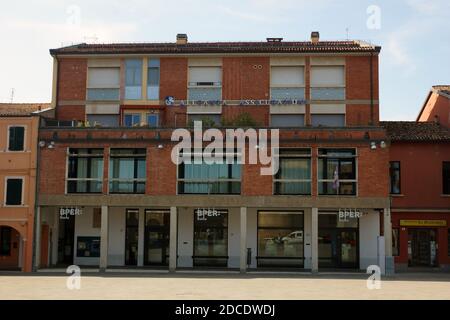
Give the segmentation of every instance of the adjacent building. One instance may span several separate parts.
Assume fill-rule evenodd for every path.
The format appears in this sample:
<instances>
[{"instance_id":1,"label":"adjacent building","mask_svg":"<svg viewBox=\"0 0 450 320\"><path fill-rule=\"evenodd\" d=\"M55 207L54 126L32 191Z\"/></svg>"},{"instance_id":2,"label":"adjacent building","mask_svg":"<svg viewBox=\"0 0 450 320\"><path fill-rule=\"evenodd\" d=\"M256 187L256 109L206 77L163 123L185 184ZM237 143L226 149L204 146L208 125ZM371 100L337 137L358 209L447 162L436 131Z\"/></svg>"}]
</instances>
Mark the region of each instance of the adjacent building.
<instances>
[{"instance_id":1,"label":"adjacent building","mask_svg":"<svg viewBox=\"0 0 450 320\"><path fill-rule=\"evenodd\" d=\"M175 43L109 44L83 44L51 50L54 61L53 100L55 119L44 123L39 134L40 159L36 267L63 266L74 264L99 268L150 267L175 269L212 267L242 270L270 268L288 268L312 270L333 269L364 269L374 263L392 269L389 181L389 142L384 129L379 125L378 66L379 47L356 41L320 41L318 33L312 33L311 41L287 42L280 38L269 38L264 42L189 43L186 35L178 35ZM176 142L171 140L174 130L183 128L192 133L194 120L225 133L226 128L255 128L258 133L279 128L280 143L277 148L280 170L274 175L261 175L262 164L239 163L238 159L252 151L248 147L228 149L222 156L234 161L211 165L205 162L176 164L171 158ZM195 152L184 150L175 156L195 157ZM273 149L271 141L257 149Z\"/></svg>"},{"instance_id":2,"label":"adjacent building","mask_svg":"<svg viewBox=\"0 0 450 320\"><path fill-rule=\"evenodd\" d=\"M432 87L427 97L417 118L417 121L421 122L428 121L434 121L439 123L445 127L450 128L450 85L437 85Z\"/></svg>"},{"instance_id":3,"label":"adjacent building","mask_svg":"<svg viewBox=\"0 0 450 320\"><path fill-rule=\"evenodd\" d=\"M36 180L37 170L37 146L39 123L39 115L49 112L49 104L0 104L0 228L0 270L21 270L29 272L32 270L34 222L35 214Z\"/></svg>"}]
</instances>

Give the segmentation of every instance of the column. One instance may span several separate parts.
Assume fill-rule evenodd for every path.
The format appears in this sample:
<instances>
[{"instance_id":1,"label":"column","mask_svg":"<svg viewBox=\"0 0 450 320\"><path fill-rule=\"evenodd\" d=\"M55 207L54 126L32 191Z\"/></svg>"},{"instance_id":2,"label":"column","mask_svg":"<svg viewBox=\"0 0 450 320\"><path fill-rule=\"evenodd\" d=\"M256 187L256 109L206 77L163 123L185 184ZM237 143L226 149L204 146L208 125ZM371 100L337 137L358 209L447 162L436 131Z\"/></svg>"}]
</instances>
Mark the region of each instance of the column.
<instances>
[{"instance_id":1,"label":"column","mask_svg":"<svg viewBox=\"0 0 450 320\"><path fill-rule=\"evenodd\" d=\"M318 208L312 208L311 213L311 271L314 273L318 272Z\"/></svg>"},{"instance_id":2,"label":"column","mask_svg":"<svg viewBox=\"0 0 450 320\"><path fill-rule=\"evenodd\" d=\"M177 207L171 207L170 210L170 229L169 250L169 270L170 272L174 272L176 271L177 263Z\"/></svg>"},{"instance_id":3,"label":"column","mask_svg":"<svg viewBox=\"0 0 450 320\"><path fill-rule=\"evenodd\" d=\"M101 227L100 260L100 270L101 272L105 272L107 267L108 261L108 206L102 206L101 209Z\"/></svg>"},{"instance_id":4,"label":"column","mask_svg":"<svg viewBox=\"0 0 450 320\"><path fill-rule=\"evenodd\" d=\"M386 274L393 274L394 272L394 259L392 255L392 226L390 208L384 208L384 215L383 219L384 229L385 247L386 263L385 261Z\"/></svg>"},{"instance_id":5,"label":"column","mask_svg":"<svg viewBox=\"0 0 450 320\"><path fill-rule=\"evenodd\" d=\"M246 273L247 265L247 207L241 207L240 210L240 272L242 273Z\"/></svg>"},{"instance_id":6,"label":"column","mask_svg":"<svg viewBox=\"0 0 450 320\"><path fill-rule=\"evenodd\" d=\"M138 258L137 265L141 267L144 266L144 245L145 225L145 213L143 209L140 209L139 212L138 236Z\"/></svg>"}]
</instances>

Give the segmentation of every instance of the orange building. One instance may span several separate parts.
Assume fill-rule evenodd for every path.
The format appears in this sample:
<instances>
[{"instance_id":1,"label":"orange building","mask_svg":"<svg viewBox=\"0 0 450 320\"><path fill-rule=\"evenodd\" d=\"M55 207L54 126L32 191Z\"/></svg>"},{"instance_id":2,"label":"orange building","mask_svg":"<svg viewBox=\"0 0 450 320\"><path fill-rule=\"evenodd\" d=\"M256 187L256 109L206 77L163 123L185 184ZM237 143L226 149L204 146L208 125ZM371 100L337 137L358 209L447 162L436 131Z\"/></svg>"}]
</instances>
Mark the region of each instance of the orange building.
<instances>
[{"instance_id":1,"label":"orange building","mask_svg":"<svg viewBox=\"0 0 450 320\"><path fill-rule=\"evenodd\" d=\"M35 210L37 159L37 141L40 115L44 112L49 112L49 104L0 104L0 269L7 270L21 270L27 272L32 271L33 248L33 233Z\"/></svg>"},{"instance_id":2,"label":"orange building","mask_svg":"<svg viewBox=\"0 0 450 320\"><path fill-rule=\"evenodd\" d=\"M450 128L450 85L437 85L433 86L427 97L419 114L416 120L420 122L427 121L434 121L439 123L443 126Z\"/></svg>"}]
</instances>

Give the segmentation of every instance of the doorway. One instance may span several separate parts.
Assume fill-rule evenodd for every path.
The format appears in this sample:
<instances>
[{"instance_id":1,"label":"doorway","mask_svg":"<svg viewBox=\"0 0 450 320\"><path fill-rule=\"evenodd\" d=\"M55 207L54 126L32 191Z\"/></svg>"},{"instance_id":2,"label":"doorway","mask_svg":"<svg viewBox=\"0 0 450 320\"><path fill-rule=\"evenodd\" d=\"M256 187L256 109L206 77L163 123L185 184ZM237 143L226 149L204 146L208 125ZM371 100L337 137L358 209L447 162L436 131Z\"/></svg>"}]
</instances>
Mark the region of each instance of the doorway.
<instances>
[{"instance_id":1,"label":"doorway","mask_svg":"<svg viewBox=\"0 0 450 320\"><path fill-rule=\"evenodd\" d=\"M66 215L64 219L60 217L59 221L58 240L58 256L57 263L64 265L72 265L74 260L74 246L75 224L75 215Z\"/></svg>"},{"instance_id":2,"label":"doorway","mask_svg":"<svg viewBox=\"0 0 450 320\"><path fill-rule=\"evenodd\" d=\"M170 211L166 210L145 210L145 229L144 252L144 265L152 265L167 266L169 258L169 247L170 225Z\"/></svg>"},{"instance_id":3,"label":"doorway","mask_svg":"<svg viewBox=\"0 0 450 320\"><path fill-rule=\"evenodd\" d=\"M432 267L437 266L437 250L436 239L437 233L435 229L419 228L421 229L408 229L408 265L411 267Z\"/></svg>"},{"instance_id":4,"label":"doorway","mask_svg":"<svg viewBox=\"0 0 450 320\"><path fill-rule=\"evenodd\" d=\"M219 267L227 267L228 263L228 210L204 209L198 209L194 211L194 251L193 262L194 266Z\"/></svg>"},{"instance_id":5,"label":"doorway","mask_svg":"<svg viewBox=\"0 0 450 320\"><path fill-rule=\"evenodd\" d=\"M347 229L343 230L323 229L319 231L319 267L332 268L358 268L358 235L357 230Z\"/></svg>"},{"instance_id":6,"label":"doorway","mask_svg":"<svg viewBox=\"0 0 450 320\"><path fill-rule=\"evenodd\" d=\"M130 266L137 266L138 247L138 243L139 209L127 209L126 214L126 222L125 245L125 265Z\"/></svg>"}]
</instances>

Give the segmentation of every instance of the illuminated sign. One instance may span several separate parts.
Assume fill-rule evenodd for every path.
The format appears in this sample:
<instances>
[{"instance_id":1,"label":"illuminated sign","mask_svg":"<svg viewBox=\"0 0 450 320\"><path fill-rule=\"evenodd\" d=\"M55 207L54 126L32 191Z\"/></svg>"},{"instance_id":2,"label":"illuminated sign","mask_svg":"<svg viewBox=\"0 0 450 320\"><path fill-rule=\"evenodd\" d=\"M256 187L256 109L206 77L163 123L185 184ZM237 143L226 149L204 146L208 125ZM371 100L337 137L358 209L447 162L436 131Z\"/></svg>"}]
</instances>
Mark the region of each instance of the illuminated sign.
<instances>
[{"instance_id":1,"label":"illuminated sign","mask_svg":"<svg viewBox=\"0 0 450 320\"><path fill-rule=\"evenodd\" d=\"M80 215L83 213L82 209L75 207L71 207L73 208L60 208L59 211L60 219L63 220L68 220L69 218L69 216L75 216Z\"/></svg>"},{"instance_id":2,"label":"illuminated sign","mask_svg":"<svg viewBox=\"0 0 450 320\"><path fill-rule=\"evenodd\" d=\"M400 220L400 226L420 227L446 227L447 225L447 221L445 220Z\"/></svg>"},{"instance_id":3,"label":"illuminated sign","mask_svg":"<svg viewBox=\"0 0 450 320\"><path fill-rule=\"evenodd\" d=\"M341 222L349 222L351 218L352 219L358 219L362 217L363 213L355 209L339 209L338 215L340 223Z\"/></svg>"}]
</instances>

